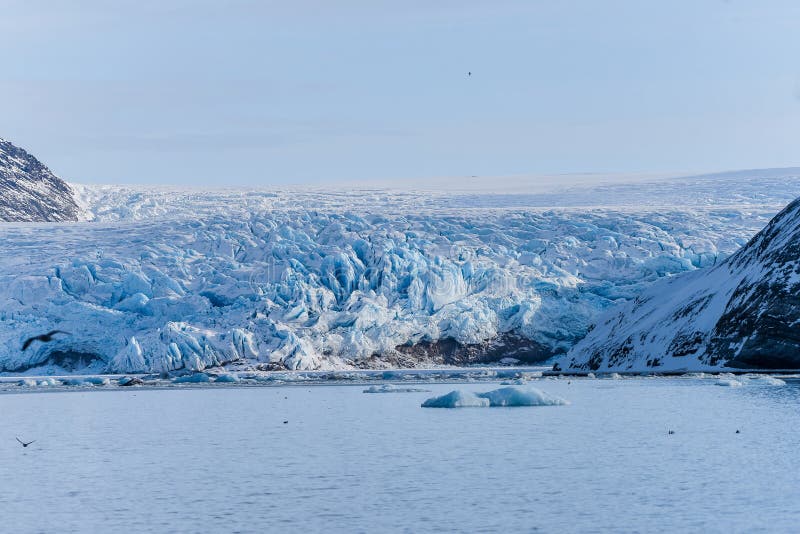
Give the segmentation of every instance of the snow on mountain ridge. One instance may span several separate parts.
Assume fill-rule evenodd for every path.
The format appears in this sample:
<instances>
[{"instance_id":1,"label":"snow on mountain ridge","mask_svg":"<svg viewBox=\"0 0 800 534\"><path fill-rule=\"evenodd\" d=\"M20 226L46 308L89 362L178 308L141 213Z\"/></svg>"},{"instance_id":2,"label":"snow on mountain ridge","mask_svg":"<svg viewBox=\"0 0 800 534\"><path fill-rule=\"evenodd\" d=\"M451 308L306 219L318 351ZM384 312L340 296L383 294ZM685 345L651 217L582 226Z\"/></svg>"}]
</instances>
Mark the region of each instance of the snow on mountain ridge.
<instances>
[{"instance_id":1,"label":"snow on mountain ridge","mask_svg":"<svg viewBox=\"0 0 800 534\"><path fill-rule=\"evenodd\" d=\"M74 198L74 193L68 184L57 177L44 165L34 157L24 150L1 138L0 139L0 221L77 221L81 214Z\"/></svg>"}]
</instances>

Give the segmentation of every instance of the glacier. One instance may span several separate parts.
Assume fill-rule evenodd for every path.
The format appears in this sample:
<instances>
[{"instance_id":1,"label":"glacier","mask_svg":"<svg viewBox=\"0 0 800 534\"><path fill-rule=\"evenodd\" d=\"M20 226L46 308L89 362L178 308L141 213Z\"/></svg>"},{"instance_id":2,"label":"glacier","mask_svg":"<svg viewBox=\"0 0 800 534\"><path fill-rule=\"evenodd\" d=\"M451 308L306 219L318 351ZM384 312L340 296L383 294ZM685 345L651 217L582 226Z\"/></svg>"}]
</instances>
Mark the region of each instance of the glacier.
<instances>
[{"instance_id":1,"label":"glacier","mask_svg":"<svg viewBox=\"0 0 800 534\"><path fill-rule=\"evenodd\" d=\"M614 183L605 182L493 192L490 182L474 189L299 188L220 190L73 185L87 223L0 224L0 371L6 374L101 373L168 373L179 370L196 371L222 366L235 370L320 370L405 367L497 360L510 356L527 363L564 353L583 337L598 315L616 303L628 301L655 280L712 266L734 253L794 196L800 194L800 170L790 169ZM21 351L22 340L56 328L72 333Z\"/></svg>"}]
</instances>

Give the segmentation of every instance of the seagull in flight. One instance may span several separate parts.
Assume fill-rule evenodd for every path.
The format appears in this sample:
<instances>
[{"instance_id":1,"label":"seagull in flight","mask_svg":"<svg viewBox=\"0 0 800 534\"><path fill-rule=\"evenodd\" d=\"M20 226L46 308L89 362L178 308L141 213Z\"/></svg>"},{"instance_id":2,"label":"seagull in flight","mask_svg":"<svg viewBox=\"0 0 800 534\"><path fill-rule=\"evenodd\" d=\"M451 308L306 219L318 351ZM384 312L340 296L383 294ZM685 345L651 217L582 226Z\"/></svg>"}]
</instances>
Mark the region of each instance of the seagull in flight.
<instances>
[{"instance_id":1,"label":"seagull in flight","mask_svg":"<svg viewBox=\"0 0 800 534\"><path fill-rule=\"evenodd\" d=\"M50 332L36 336L31 337L25 340L22 347L22 351L25 351L34 341L49 342L53 340L53 336L59 333L68 335L72 335L68 332L59 330L52 330Z\"/></svg>"},{"instance_id":2,"label":"seagull in flight","mask_svg":"<svg viewBox=\"0 0 800 534\"><path fill-rule=\"evenodd\" d=\"M24 442L17 437L16 440L25 448L27 447L36 441L34 440L33 440L29 442Z\"/></svg>"}]
</instances>

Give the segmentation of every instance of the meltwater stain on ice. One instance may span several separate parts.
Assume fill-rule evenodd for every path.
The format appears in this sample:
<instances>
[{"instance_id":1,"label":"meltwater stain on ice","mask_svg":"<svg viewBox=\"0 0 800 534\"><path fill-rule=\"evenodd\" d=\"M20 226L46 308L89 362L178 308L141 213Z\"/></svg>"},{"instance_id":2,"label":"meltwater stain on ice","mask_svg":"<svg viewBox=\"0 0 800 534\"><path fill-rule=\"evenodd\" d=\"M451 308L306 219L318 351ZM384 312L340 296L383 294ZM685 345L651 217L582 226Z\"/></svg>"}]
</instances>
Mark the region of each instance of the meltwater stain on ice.
<instances>
[{"instance_id":1,"label":"meltwater stain on ice","mask_svg":"<svg viewBox=\"0 0 800 534\"><path fill-rule=\"evenodd\" d=\"M431 398L422 403L421 407L438 408L483 407L545 406L568 405L569 401L550 395L533 387L505 387L482 393L474 393L461 390L455 390L445 395Z\"/></svg>"}]
</instances>

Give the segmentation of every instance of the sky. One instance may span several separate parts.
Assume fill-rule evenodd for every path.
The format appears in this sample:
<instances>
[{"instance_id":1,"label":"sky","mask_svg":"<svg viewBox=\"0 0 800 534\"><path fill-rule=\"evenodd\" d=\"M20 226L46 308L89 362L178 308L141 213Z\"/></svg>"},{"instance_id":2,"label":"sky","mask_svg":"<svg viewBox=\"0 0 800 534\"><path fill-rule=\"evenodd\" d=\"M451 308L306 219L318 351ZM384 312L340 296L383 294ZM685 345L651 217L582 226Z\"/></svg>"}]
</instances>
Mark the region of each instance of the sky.
<instances>
[{"instance_id":1,"label":"sky","mask_svg":"<svg viewBox=\"0 0 800 534\"><path fill-rule=\"evenodd\" d=\"M277 2L244 0L0 0L0 44L3 54L0 82L0 136L29 150L63 178L77 183L122 183L233 186L375 182L392 185L410 179L532 176L574 173L705 172L800 165L800 3L793 0L602 0L436 0L302 0Z\"/></svg>"}]
</instances>

